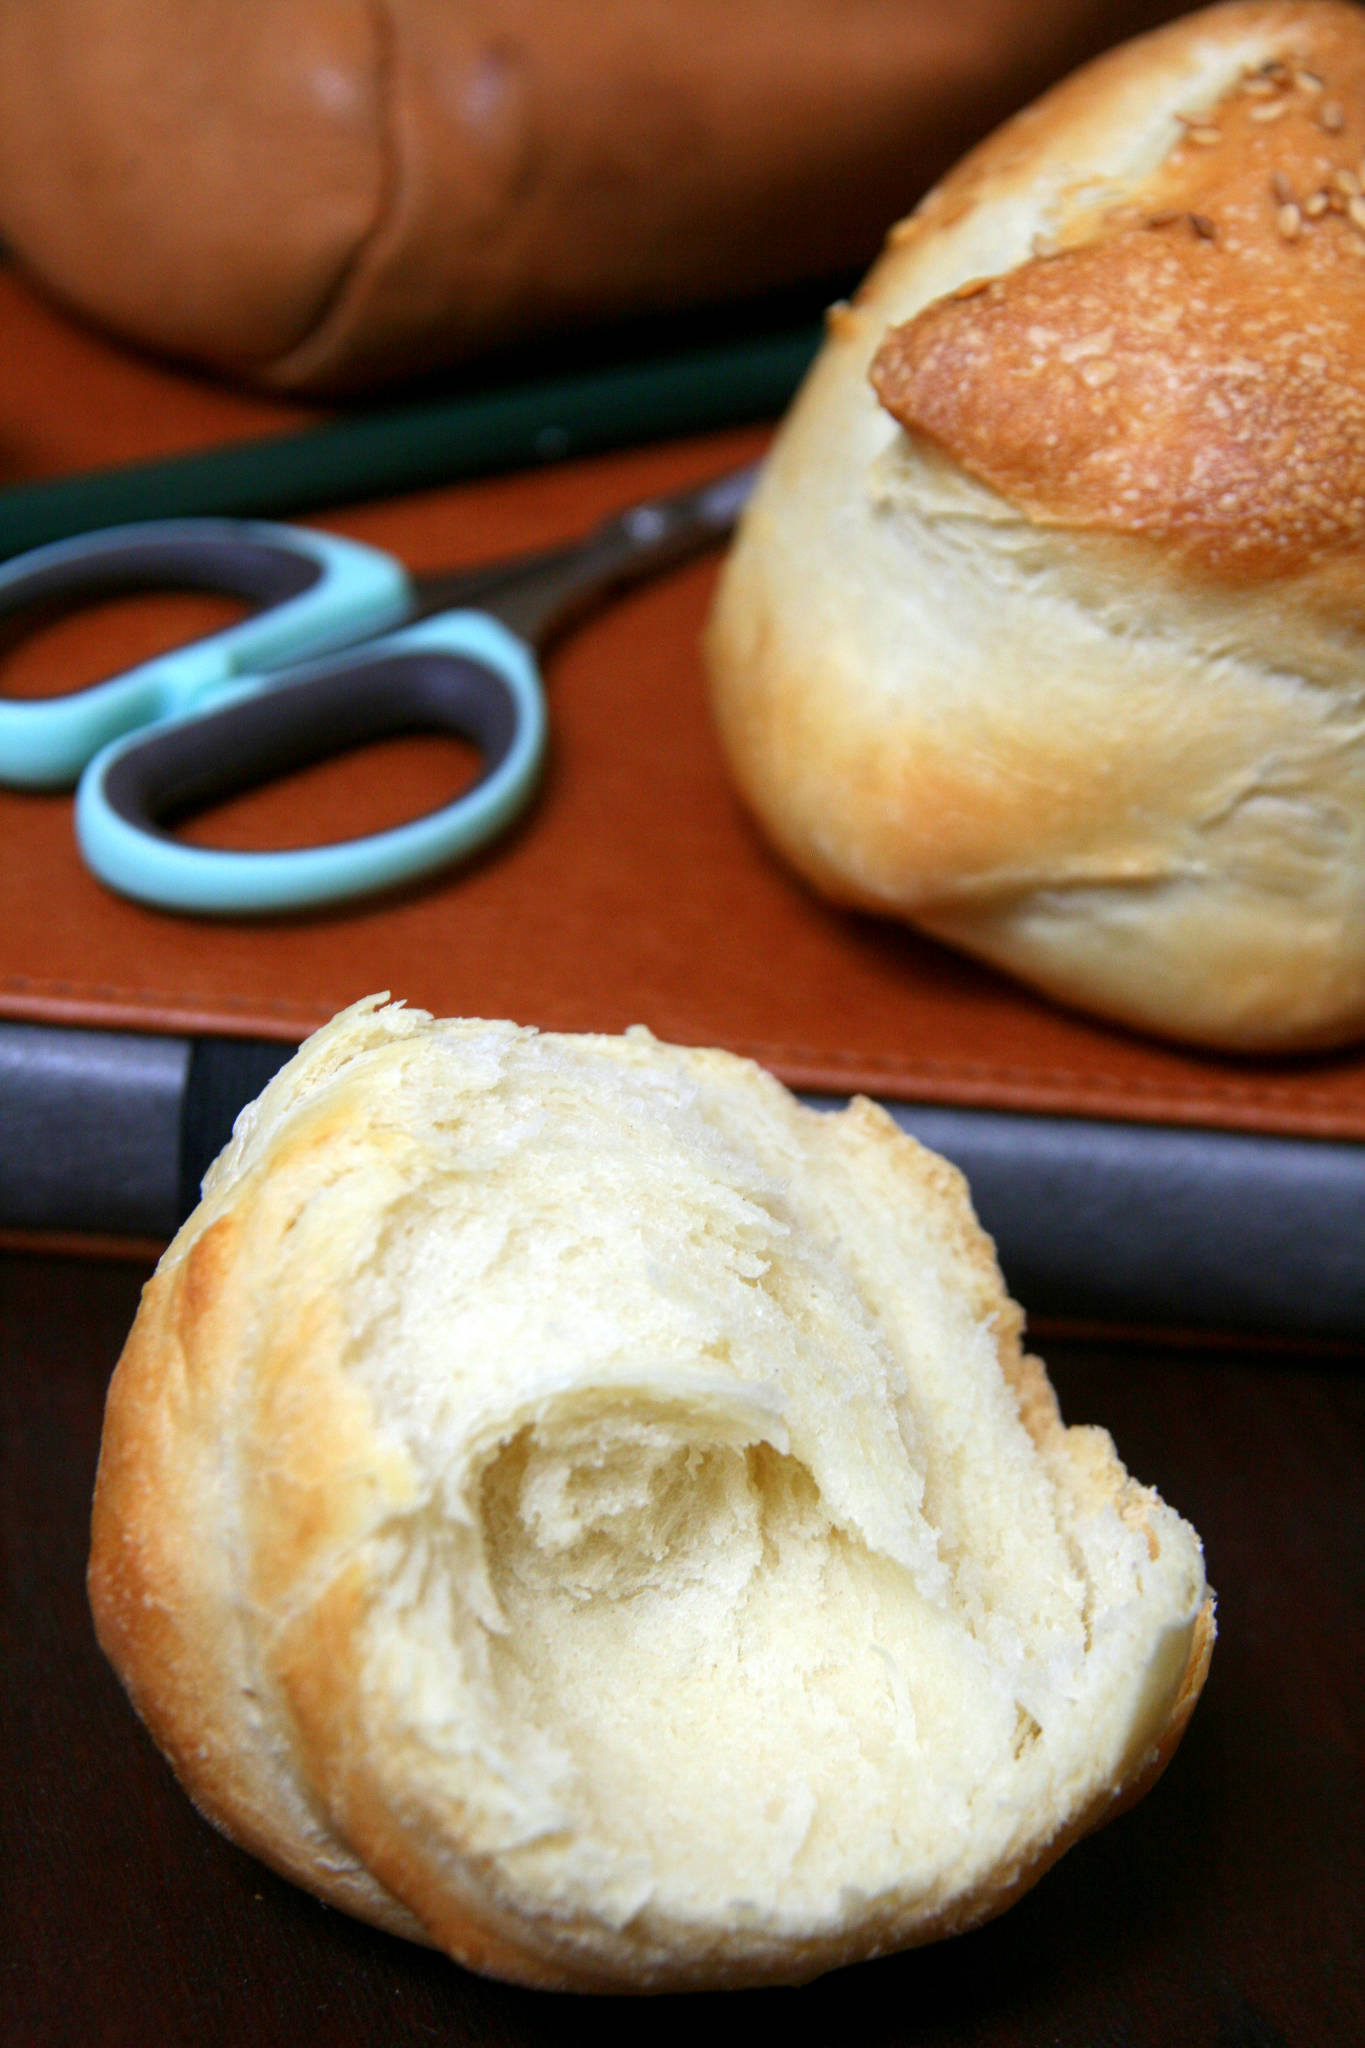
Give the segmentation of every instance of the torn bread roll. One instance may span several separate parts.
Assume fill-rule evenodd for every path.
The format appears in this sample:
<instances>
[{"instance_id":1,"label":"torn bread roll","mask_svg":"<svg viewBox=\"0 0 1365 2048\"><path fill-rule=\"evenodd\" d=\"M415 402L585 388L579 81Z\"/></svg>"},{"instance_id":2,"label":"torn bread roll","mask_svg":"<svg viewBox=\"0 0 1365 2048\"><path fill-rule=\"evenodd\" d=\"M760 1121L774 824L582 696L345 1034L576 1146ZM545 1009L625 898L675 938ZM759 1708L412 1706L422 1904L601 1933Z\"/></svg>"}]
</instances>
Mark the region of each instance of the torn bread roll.
<instances>
[{"instance_id":1,"label":"torn bread roll","mask_svg":"<svg viewBox=\"0 0 1365 2048\"><path fill-rule=\"evenodd\" d=\"M506 1023L443 1021L372 998L318 1033L247 1112L151 1284L110 1390L95 1505L90 1587L101 1642L198 1807L237 1841L332 1903L510 1981L559 1989L649 1991L787 1982L975 1924L1011 1902L1076 1838L1143 1791L1170 1755L1201 1687L1214 1629L1197 1536L1157 1495L1129 1479L1102 1430L1064 1427L957 1173L864 1100L835 1116L804 1107L751 1062L652 1039L544 1035Z\"/></svg>"},{"instance_id":2,"label":"torn bread roll","mask_svg":"<svg viewBox=\"0 0 1365 2048\"><path fill-rule=\"evenodd\" d=\"M899 228L853 304L834 313L826 346L784 429L729 564L708 640L719 729L742 791L784 854L836 900L902 917L1066 1002L1157 1033L1225 1049L1271 1051L1345 1043L1365 1031L1365 11L1337 3L1216 7L1136 42L1080 72L986 142Z\"/></svg>"}]
</instances>

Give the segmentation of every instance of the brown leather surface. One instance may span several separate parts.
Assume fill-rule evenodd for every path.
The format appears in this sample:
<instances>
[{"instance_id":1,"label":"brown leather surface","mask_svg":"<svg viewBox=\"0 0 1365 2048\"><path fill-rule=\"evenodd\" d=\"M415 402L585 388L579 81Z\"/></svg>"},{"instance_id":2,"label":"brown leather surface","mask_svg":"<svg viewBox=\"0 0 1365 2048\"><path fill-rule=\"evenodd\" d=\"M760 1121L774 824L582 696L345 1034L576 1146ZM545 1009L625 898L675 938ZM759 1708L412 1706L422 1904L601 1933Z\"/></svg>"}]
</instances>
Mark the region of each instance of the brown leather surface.
<instances>
[{"instance_id":1,"label":"brown leather surface","mask_svg":"<svg viewBox=\"0 0 1365 2048\"><path fill-rule=\"evenodd\" d=\"M720 302L857 269L871 259L884 232L966 146L1084 56L1179 10L1178 0L1057 0L1046 10L1018 0L745 0L596 0L586 32L582 9L546 0L105 0L0 6L0 234L37 279L110 330L165 353L284 390L361 389L582 324Z\"/></svg>"},{"instance_id":2,"label":"brown leather surface","mask_svg":"<svg viewBox=\"0 0 1365 2048\"><path fill-rule=\"evenodd\" d=\"M900 1099L1365 1139L1365 1057L1358 1053L1291 1062L1235 1061L1164 1047L1066 1013L900 929L820 904L767 852L728 788L709 724L697 644L716 565L701 561L620 599L565 640L546 665L554 750L543 793L522 827L473 867L351 910L261 922L196 920L145 910L110 895L83 870L72 839L70 797L0 791L0 1014L13 1019L293 1040L360 995L381 988L438 1012L507 1016L549 1028L618 1030L639 1020L667 1039L727 1046L761 1059L794 1085ZM18 373L0 385L0 460L4 482L106 459L296 425L300 414L150 370L68 327L0 276L0 352ZM709 476L762 446L758 428L654 447L342 511L329 524L396 549L416 568L448 566L568 537L631 498ZM236 802L195 829L223 844L277 843L372 826L430 802L463 768L447 749L408 741ZM32 692L73 683L140 651L167 616L139 602L46 631L5 663L5 688ZM175 600L181 629L199 622L198 600Z\"/></svg>"},{"instance_id":3,"label":"brown leather surface","mask_svg":"<svg viewBox=\"0 0 1365 2048\"><path fill-rule=\"evenodd\" d=\"M326 417L320 408L244 393L196 376L178 373L95 337L84 324L62 315L0 262L0 487L110 465L158 459L263 435L295 432Z\"/></svg>"}]
</instances>

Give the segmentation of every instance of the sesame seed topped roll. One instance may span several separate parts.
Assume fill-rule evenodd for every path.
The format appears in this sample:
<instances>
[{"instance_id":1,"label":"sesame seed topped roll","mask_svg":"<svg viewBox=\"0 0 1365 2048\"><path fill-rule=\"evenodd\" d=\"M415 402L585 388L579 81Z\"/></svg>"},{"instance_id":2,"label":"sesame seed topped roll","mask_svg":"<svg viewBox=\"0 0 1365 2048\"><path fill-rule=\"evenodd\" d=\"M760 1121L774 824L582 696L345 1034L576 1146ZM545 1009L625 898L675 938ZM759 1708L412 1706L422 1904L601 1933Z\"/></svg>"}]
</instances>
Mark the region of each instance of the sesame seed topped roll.
<instances>
[{"instance_id":1,"label":"sesame seed topped roll","mask_svg":"<svg viewBox=\"0 0 1365 2048\"><path fill-rule=\"evenodd\" d=\"M1365 1030L1365 12L1318 1L1220 6L1125 46L1073 77L989 139L899 227L854 304L837 311L821 358L790 417L729 565L709 640L719 726L742 791L781 849L834 898L901 916L1066 1001L1140 1028L1233 1050L1278 1050L1345 1042Z\"/></svg>"}]
</instances>

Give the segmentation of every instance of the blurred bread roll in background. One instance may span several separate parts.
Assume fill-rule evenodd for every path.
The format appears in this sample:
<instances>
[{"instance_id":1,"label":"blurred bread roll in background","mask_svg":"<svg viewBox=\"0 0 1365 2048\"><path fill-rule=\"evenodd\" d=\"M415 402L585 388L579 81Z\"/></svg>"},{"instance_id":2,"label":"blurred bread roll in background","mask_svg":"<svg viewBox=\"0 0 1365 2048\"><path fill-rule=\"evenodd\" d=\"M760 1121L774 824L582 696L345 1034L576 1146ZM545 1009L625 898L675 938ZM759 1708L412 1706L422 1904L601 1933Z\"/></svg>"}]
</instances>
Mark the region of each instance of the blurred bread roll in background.
<instances>
[{"instance_id":1,"label":"blurred bread roll in background","mask_svg":"<svg viewBox=\"0 0 1365 2048\"><path fill-rule=\"evenodd\" d=\"M99 1636L144 1719L200 1809L237 1841L333 1904L509 1980L559 1989L643 1991L787 1982L969 1926L1008 1905L1079 1835L1145 1791L1171 1754L1202 1685L1214 1632L1198 1537L1126 1471L1102 1429L1065 1427L957 1173L864 1100L835 1116L804 1107L749 1061L652 1039L541 1035L505 1022L441 1021L373 998L312 1038L248 1111L150 1285L110 1391L96 1494L90 1584Z\"/></svg>"},{"instance_id":2,"label":"blurred bread roll in background","mask_svg":"<svg viewBox=\"0 0 1365 2048\"><path fill-rule=\"evenodd\" d=\"M1220 6L1130 43L1073 76L978 147L899 228L851 305L834 309L824 350L783 428L728 565L708 638L715 704L724 746L745 797L785 857L835 900L901 917L1068 1003L1155 1033L1233 1051L1279 1051L1349 1042L1365 1027L1365 15L1356 5L1270 3Z\"/></svg>"},{"instance_id":3,"label":"blurred bread roll in background","mask_svg":"<svg viewBox=\"0 0 1365 2048\"><path fill-rule=\"evenodd\" d=\"M80 313L132 342L283 392L358 393L517 345L542 343L557 365L570 330L720 305L861 270L885 228L969 142L1085 55L1175 10L1171 0L1056 0L1045 10L1018 0L768 0L597 0L590 14L555 0L48 0L0 7L0 236L28 274Z\"/></svg>"}]
</instances>

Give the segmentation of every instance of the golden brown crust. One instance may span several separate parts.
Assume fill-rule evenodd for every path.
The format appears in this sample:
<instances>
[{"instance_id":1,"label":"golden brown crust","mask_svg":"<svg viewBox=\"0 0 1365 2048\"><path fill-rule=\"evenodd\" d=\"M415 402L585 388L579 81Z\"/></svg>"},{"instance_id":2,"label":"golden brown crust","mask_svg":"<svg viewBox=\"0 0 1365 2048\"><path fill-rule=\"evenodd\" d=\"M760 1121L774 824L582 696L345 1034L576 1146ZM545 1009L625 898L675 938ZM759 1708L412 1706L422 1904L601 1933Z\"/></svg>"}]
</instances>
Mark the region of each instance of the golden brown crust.
<instances>
[{"instance_id":1,"label":"golden brown crust","mask_svg":"<svg viewBox=\"0 0 1365 2048\"><path fill-rule=\"evenodd\" d=\"M419 1921L336 1844L328 1845L321 1816L280 1812L277 1769L258 1734L265 1702L245 1646L240 1596L230 1577L234 1559L222 1533L236 1520L230 1420L245 1392L252 1288L241 1283L250 1258L239 1216L201 1216L167 1254L147 1288L107 1396L93 1508L88 1590L97 1639L126 1686L140 1717L204 1816L235 1843L336 1906L410 1939L427 1940Z\"/></svg>"},{"instance_id":2,"label":"golden brown crust","mask_svg":"<svg viewBox=\"0 0 1365 2048\"><path fill-rule=\"evenodd\" d=\"M1053 249L1003 276L967 285L892 330L873 363L873 383L886 410L1040 523L1144 536L1163 543L1180 562L1232 585L1304 571L1326 555L1358 552L1365 539L1365 16L1355 6L1234 11L1269 19L1274 54L1245 72L1215 104L1189 104L1181 140L1142 190L1095 212L1082 185Z\"/></svg>"}]
</instances>

